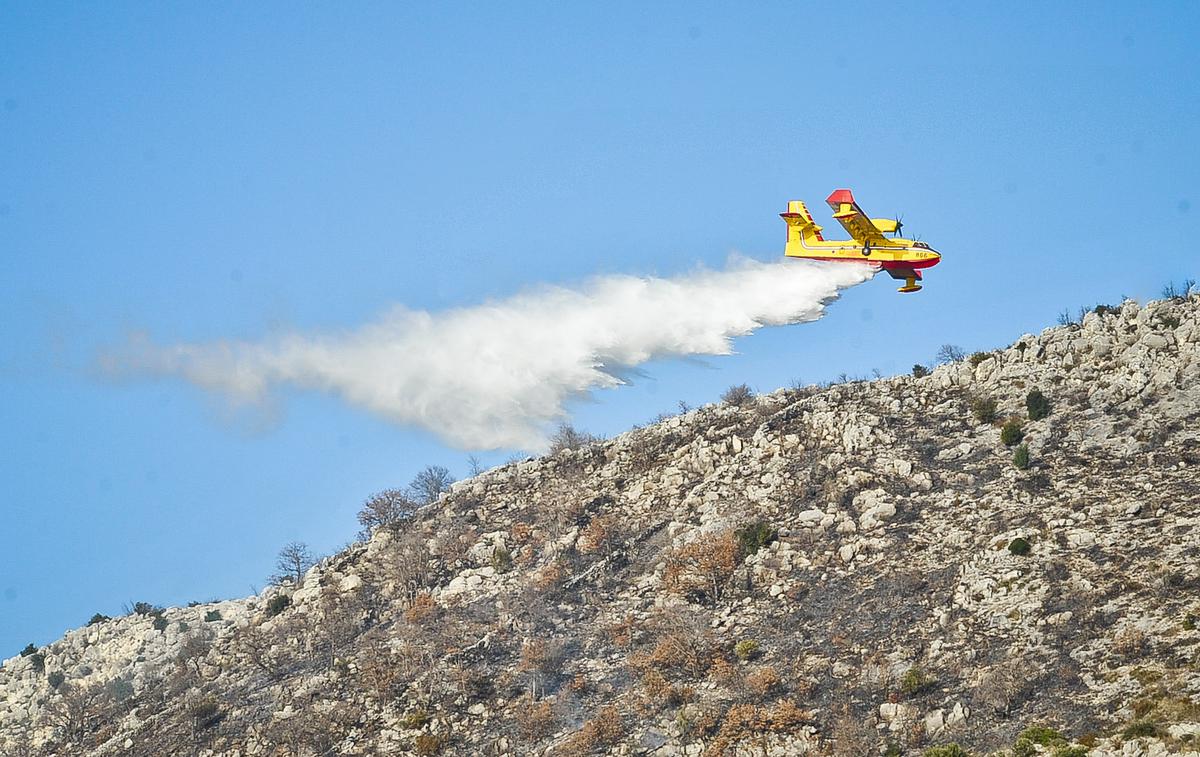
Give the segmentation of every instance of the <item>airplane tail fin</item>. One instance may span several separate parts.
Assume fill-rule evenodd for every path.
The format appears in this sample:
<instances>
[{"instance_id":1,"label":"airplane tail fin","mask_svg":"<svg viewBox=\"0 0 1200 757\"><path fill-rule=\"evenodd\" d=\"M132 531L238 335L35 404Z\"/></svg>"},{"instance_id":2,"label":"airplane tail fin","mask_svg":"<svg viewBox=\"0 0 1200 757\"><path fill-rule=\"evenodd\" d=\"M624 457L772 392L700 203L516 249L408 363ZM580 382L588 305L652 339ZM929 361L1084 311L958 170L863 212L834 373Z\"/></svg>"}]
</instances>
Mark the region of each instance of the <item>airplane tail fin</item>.
<instances>
[{"instance_id":1,"label":"airplane tail fin","mask_svg":"<svg viewBox=\"0 0 1200 757\"><path fill-rule=\"evenodd\" d=\"M802 255L805 241L824 241L821 232L822 228L815 223L811 214L803 202L798 200L791 200L788 204L788 211L780 214L787 224L787 238L785 250L785 255Z\"/></svg>"}]
</instances>

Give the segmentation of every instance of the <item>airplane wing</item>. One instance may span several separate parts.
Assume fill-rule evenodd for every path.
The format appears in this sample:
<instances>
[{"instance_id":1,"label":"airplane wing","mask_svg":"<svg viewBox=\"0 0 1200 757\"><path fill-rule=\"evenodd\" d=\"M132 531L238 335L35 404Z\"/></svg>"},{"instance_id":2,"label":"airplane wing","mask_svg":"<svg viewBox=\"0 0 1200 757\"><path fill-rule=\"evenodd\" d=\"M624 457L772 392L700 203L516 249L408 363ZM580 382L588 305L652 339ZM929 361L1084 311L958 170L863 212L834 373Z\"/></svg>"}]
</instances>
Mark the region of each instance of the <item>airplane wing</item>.
<instances>
[{"instance_id":1,"label":"airplane wing","mask_svg":"<svg viewBox=\"0 0 1200 757\"><path fill-rule=\"evenodd\" d=\"M837 189L829 196L826 201L834 212L833 216L846 230L855 241L865 246L870 246L887 243L883 234L878 228L856 203L850 189Z\"/></svg>"}]
</instances>

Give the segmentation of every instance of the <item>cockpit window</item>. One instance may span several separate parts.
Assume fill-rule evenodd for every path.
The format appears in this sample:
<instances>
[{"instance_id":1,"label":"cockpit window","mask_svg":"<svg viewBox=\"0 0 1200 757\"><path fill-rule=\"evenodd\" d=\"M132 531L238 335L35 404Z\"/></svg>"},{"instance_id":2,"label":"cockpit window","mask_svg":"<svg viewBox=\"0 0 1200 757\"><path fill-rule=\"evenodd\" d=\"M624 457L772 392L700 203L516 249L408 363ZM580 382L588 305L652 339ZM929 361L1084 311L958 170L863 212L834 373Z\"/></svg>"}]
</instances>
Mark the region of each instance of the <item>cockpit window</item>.
<instances>
[{"instance_id":1,"label":"cockpit window","mask_svg":"<svg viewBox=\"0 0 1200 757\"><path fill-rule=\"evenodd\" d=\"M929 249L929 245L925 243L920 241L914 242L914 247L922 249Z\"/></svg>"}]
</instances>

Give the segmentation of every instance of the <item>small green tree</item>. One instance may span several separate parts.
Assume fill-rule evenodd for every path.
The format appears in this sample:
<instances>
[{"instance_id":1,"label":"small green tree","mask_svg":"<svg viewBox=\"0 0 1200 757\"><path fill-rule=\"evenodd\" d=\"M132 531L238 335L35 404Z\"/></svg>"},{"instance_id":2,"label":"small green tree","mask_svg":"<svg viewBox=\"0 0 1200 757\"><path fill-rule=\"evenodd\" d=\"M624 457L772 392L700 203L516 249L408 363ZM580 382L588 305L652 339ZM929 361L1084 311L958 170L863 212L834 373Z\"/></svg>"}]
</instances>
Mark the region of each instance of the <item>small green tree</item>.
<instances>
[{"instance_id":1,"label":"small green tree","mask_svg":"<svg viewBox=\"0 0 1200 757\"><path fill-rule=\"evenodd\" d=\"M87 626L91 626L108 621L110 617L99 613L95 613L88 621Z\"/></svg>"},{"instance_id":2,"label":"small green tree","mask_svg":"<svg viewBox=\"0 0 1200 757\"><path fill-rule=\"evenodd\" d=\"M1021 470L1027 470L1030 466L1030 452L1027 444L1021 443L1016 449L1014 453L1013 460L1014 466Z\"/></svg>"},{"instance_id":3,"label":"small green tree","mask_svg":"<svg viewBox=\"0 0 1200 757\"><path fill-rule=\"evenodd\" d=\"M1031 544L1027 539L1019 537L1012 540L1007 548L1013 555L1020 556L1024 556L1029 554L1031 550Z\"/></svg>"},{"instance_id":4,"label":"small green tree","mask_svg":"<svg viewBox=\"0 0 1200 757\"><path fill-rule=\"evenodd\" d=\"M930 375L930 369L924 365L918 363L913 365L912 370L912 376L916 378L921 378Z\"/></svg>"},{"instance_id":5,"label":"small green tree","mask_svg":"<svg viewBox=\"0 0 1200 757\"><path fill-rule=\"evenodd\" d=\"M1020 443L1024 437L1022 426L1019 420L1014 418L1005 422L1001 429L1001 433L1000 437L1003 444L1010 447Z\"/></svg>"},{"instance_id":6,"label":"small green tree","mask_svg":"<svg viewBox=\"0 0 1200 757\"><path fill-rule=\"evenodd\" d=\"M1051 406L1048 399L1039 389L1034 388L1027 394L1026 401L1026 405L1029 419L1033 421L1041 420L1050 414Z\"/></svg>"},{"instance_id":7,"label":"small green tree","mask_svg":"<svg viewBox=\"0 0 1200 757\"><path fill-rule=\"evenodd\" d=\"M928 748L923 753L923 757L970 757L970 754L956 743Z\"/></svg>"},{"instance_id":8,"label":"small green tree","mask_svg":"<svg viewBox=\"0 0 1200 757\"><path fill-rule=\"evenodd\" d=\"M738 529L735 534L738 544L740 558L744 559L775 540L777 534L776 530L765 523L758 521Z\"/></svg>"}]
</instances>

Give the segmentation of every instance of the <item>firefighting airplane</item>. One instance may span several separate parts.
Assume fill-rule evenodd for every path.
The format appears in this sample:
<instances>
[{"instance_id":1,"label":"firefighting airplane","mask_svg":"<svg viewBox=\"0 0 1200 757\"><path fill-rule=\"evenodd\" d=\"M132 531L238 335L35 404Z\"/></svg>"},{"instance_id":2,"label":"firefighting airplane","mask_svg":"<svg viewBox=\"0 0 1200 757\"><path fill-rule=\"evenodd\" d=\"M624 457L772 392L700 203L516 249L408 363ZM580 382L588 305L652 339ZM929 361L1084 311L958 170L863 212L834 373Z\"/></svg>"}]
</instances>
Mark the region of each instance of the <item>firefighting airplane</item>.
<instances>
[{"instance_id":1,"label":"firefighting airplane","mask_svg":"<svg viewBox=\"0 0 1200 757\"><path fill-rule=\"evenodd\" d=\"M825 240L821 233L822 227L817 225L803 202L798 200L789 201L787 212L780 214L788 228L785 256L828 261L860 262L884 269L894 278L906 282L898 291L904 293L917 292L923 287L916 282L922 278L920 269L931 267L940 262L941 256L926 243L898 237L902 225L899 220L868 218L856 203L850 189L837 189L825 200L834 211L833 216L851 236L852 240ZM892 233L892 237L885 237L884 233Z\"/></svg>"}]
</instances>

